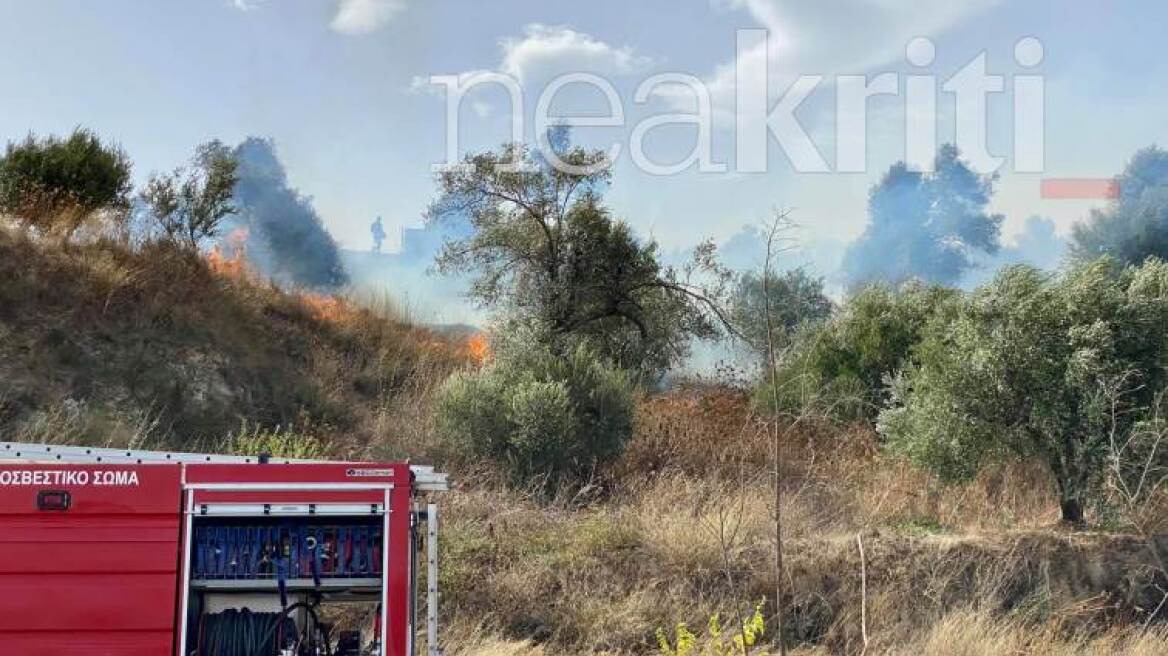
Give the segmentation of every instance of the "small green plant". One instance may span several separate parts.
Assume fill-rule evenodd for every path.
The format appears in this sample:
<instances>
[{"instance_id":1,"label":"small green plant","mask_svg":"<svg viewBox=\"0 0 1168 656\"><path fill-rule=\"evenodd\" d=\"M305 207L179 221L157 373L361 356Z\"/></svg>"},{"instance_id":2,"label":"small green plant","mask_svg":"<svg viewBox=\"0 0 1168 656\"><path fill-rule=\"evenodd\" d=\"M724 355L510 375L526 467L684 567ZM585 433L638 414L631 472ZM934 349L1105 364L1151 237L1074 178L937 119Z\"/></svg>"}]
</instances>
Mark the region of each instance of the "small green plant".
<instances>
[{"instance_id":1,"label":"small green plant","mask_svg":"<svg viewBox=\"0 0 1168 656\"><path fill-rule=\"evenodd\" d=\"M273 429L267 429L256 426L249 428L245 422L238 433L229 438L228 451L241 455L255 456L266 454L279 458L300 459L318 459L325 456L325 445L315 436L277 427Z\"/></svg>"},{"instance_id":2,"label":"small green plant","mask_svg":"<svg viewBox=\"0 0 1168 656\"><path fill-rule=\"evenodd\" d=\"M741 630L735 630L728 633L722 625L719 614L715 613L709 619L705 637L693 633L684 622L676 624L672 642L664 629L658 629L656 636L661 656L737 656L747 654L758 642L765 632L765 622L762 611L765 602L759 602L755 607L752 615L743 621Z\"/></svg>"},{"instance_id":3,"label":"small green plant","mask_svg":"<svg viewBox=\"0 0 1168 656\"><path fill-rule=\"evenodd\" d=\"M914 536L924 536L947 533L951 530L936 518L927 516L916 515L908 518L894 525L896 530L901 533Z\"/></svg>"}]
</instances>

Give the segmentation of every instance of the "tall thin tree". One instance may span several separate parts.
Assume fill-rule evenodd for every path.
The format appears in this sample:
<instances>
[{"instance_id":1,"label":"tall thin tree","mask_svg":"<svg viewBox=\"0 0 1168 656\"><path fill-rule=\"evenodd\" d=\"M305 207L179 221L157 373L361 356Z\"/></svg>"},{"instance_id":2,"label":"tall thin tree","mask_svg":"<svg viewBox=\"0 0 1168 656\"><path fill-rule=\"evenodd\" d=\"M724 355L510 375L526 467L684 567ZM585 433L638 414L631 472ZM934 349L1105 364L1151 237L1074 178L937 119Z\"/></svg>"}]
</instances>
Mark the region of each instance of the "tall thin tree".
<instances>
[{"instance_id":1,"label":"tall thin tree","mask_svg":"<svg viewBox=\"0 0 1168 656\"><path fill-rule=\"evenodd\" d=\"M785 616L785 570L782 531L782 469L783 455L779 421L777 417L772 419L773 463L774 519L775 547L774 556L776 585L775 596L776 630L780 656L786 656L786 648L784 622ZM768 235L763 275L764 310L766 319L766 363L770 379L773 407L778 409L777 343L775 337L774 317L770 284L772 280L772 265L781 232L791 227L788 213L780 210L775 216L771 223Z\"/></svg>"}]
</instances>

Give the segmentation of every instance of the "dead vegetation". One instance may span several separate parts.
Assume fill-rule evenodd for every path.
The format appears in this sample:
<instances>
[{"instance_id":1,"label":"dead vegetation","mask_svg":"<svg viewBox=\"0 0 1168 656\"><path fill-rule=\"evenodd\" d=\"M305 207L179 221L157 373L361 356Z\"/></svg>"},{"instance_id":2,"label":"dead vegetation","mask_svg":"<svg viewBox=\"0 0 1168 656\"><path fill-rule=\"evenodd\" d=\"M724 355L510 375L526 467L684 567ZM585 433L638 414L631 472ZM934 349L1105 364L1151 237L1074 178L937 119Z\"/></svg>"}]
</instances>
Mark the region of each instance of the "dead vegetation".
<instances>
[{"instance_id":1,"label":"dead vegetation","mask_svg":"<svg viewBox=\"0 0 1168 656\"><path fill-rule=\"evenodd\" d=\"M394 427L398 416L418 413L409 406L468 357L464 346L397 319L390 308L371 309L338 299L285 290L234 269L226 270L198 254L163 241L134 246L104 238L66 245L0 228L0 435L7 438L50 439L66 425L67 438L88 443L146 443L171 447L205 448L247 425L303 432L328 440L338 452L361 452Z\"/></svg>"},{"instance_id":2,"label":"dead vegetation","mask_svg":"<svg viewBox=\"0 0 1168 656\"><path fill-rule=\"evenodd\" d=\"M493 467L446 457L431 435L429 395L453 369L485 358L483 345L450 341L401 320L387 307L284 291L250 274L159 243L134 247L103 239L61 246L0 229L0 434L4 439L199 448L282 443L364 458L427 457L449 469L462 486L445 500L442 588L448 653L469 656L538 656L579 653L654 653L656 632L683 622L699 628L716 612L730 624L760 601L773 597L773 512L768 428L742 391L708 386L646 396L639 403L635 435L621 460L596 474L593 484L566 491L553 501L507 488ZM795 654L1168 654L1168 635L1153 618L1160 596L1147 535L1065 531L1043 467L1021 461L989 469L973 482L953 487L885 455L868 427L807 420L783 435L783 508L788 598L786 635ZM861 606L866 607L867 647L861 629Z\"/></svg>"},{"instance_id":3,"label":"dead vegetation","mask_svg":"<svg viewBox=\"0 0 1168 656\"><path fill-rule=\"evenodd\" d=\"M1168 645L1168 634L1141 629L1161 597L1145 574L1150 557L1141 538L1121 532L1069 532L1058 525L1059 508L1041 466L1018 462L988 471L970 484L952 487L882 454L871 432L863 428L813 424L787 436L783 514L788 589L786 634L795 653L822 654L996 654L1161 653ZM463 654L642 653L655 650L654 631L682 622L701 628L713 612L730 619L773 594L773 513L764 428L741 393L708 388L655 396L641 402L637 434L624 457L598 486L606 493L595 499L586 492L547 505L521 494L471 482L448 502L443 577L447 615L455 631L450 645L481 645ZM862 588L857 535L864 536L866 588ZM865 595L869 641L864 647L860 614ZM500 634L516 642L494 640Z\"/></svg>"}]
</instances>

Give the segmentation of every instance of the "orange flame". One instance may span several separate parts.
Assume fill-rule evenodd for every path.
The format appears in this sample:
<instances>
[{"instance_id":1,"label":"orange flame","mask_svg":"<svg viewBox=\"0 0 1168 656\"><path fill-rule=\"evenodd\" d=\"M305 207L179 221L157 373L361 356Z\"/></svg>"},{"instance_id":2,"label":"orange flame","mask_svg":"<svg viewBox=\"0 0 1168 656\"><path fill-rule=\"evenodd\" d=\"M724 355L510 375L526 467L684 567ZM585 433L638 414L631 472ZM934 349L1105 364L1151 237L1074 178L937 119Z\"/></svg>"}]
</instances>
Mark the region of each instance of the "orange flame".
<instances>
[{"instance_id":1,"label":"orange flame","mask_svg":"<svg viewBox=\"0 0 1168 656\"><path fill-rule=\"evenodd\" d=\"M487 362L491 356L491 351L489 341L485 333L477 333L469 337L466 343L466 350L468 355L476 364L481 365Z\"/></svg>"},{"instance_id":2,"label":"orange flame","mask_svg":"<svg viewBox=\"0 0 1168 656\"><path fill-rule=\"evenodd\" d=\"M247 227L240 227L229 233L204 256L211 270L216 274L225 278L259 280L259 276L250 265L246 256L246 245L251 233ZM357 316L359 311L342 298L318 293L306 292L294 295L316 320L333 323L342 323Z\"/></svg>"},{"instance_id":3,"label":"orange flame","mask_svg":"<svg viewBox=\"0 0 1168 656\"><path fill-rule=\"evenodd\" d=\"M342 299L334 296L314 293L305 293L300 296L302 302L312 313L317 320L334 323L339 323L354 315L355 311Z\"/></svg>"},{"instance_id":4,"label":"orange flame","mask_svg":"<svg viewBox=\"0 0 1168 656\"><path fill-rule=\"evenodd\" d=\"M246 227L241 227L228 234L221 244L217 244L206 254L205 258L212 271L216 274L225 277L240 279L249 277L252 273L246 258L246 243L250 233Z\"/></svg>"},{"instance_id":5,"label":"orange flame","mask_svg":"<svg viewBox=\"0 0 1168 656\"><path fill-rule=\"evenodd\" d=\"M245 250L246 244L250 236L250 230L246 227L240 227L228 234L225 241L230 248L234 250L237 254L241 251Z\"/></svg>"}]
</instances>

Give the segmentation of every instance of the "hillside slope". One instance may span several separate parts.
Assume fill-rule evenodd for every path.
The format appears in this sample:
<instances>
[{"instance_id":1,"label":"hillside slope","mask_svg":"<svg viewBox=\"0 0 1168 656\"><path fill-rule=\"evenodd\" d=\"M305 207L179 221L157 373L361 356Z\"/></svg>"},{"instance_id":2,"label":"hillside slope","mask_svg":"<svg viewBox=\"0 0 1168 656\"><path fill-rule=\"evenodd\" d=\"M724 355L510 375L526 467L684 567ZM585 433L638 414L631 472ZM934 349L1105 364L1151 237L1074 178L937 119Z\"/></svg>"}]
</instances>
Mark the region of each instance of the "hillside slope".
<instances>
[{"instance_id":1,"label":"hillside slope","mask_svg":"<svg viewBox=\"0 0 1168 656\"><path fill-rule=\"evenodd\" d=\"M443 499L442 608L447 654L645 654L658 652L656 634L684 622L699 633L714 613L726 624L761 601L769 624L762 648L773 649L774 537L771 455L773 425L755 413L745 392L708 385L648 395L638 401L635 432L621 459L596 473L595 484L550 499L506 487L496 466L444 456L429 432L431 391L473 356L463 335L446 337L346 300L285 291L255 279L240 260L198 256L160 243L131 248L108 240L63 246L0 229L0 439L232 450L231 436L273 433L309 438L329 454L362 458L431 457L451 473L459 488ZM1142 629L1162 600L1148 543L1121 533L1074 533L1061 528L1049 473L1025 461L990 469L971 483L952 487L884 454L871 428L812 422L783 430L783 514L787 564L786 635L797 654L1158 654L1168 652L1168 631Z\"/></svg>"},{"instance_id":2,"label":"hillside slope","mask_svg":"<svg viewBox=\"0 0 1168 656\"><path fill-rule=\"evenodd\" d=\"M419 388L431 385L464 358L460 345L425 330L339 299L287 292L248 276L242 263L205 258L160 242L132 248L110 241L65 245L34 240L20 233L0 230L0 437L72 438L105 443L148 440L177 447L209 444L244 427L295 430L343 440L346 448L367 446L383 431L387 409ZM73 435L46 434L63 427Z\"/></svg>"}]
</instances>

